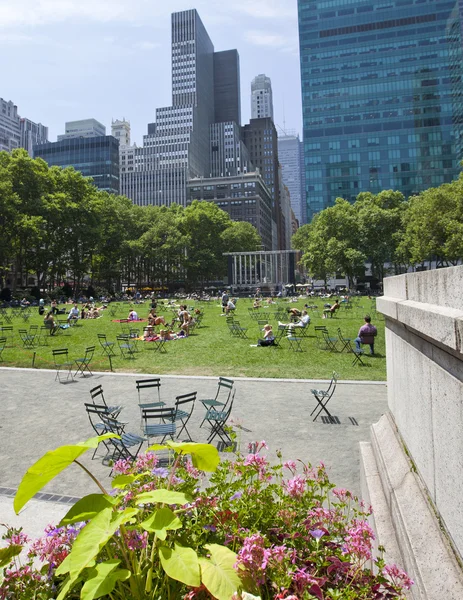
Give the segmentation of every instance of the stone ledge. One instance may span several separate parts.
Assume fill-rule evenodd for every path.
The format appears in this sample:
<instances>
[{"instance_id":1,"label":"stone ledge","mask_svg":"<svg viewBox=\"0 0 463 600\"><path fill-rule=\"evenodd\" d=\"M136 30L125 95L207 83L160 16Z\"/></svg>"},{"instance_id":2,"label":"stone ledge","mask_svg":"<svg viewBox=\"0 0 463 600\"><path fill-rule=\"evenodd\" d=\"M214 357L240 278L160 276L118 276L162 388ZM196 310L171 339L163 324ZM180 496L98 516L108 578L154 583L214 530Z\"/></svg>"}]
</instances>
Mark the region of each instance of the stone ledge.
<instances>
[{"instance_id":1,"label":"stone ledge","mask_svg":"<svg viewBox=\"0 0 463 600\"><path fill-rule=\"evenodd\" d=\"M451 349L463 354L463 310L454 308L445 307L408 300L403 300L391 297L378 298L377 306L380 311L387 316Z\"/></svg>"},{"instance_id":2,"label":"stone ledge","mask_svg":"<svg viewBox=\"0 0 463 600\"><path fill-rule=\"evenodd\" d=\"M447 538L443 535L436 517L423 490L421 483L406 455L390 415L385 415L371 429L371 447L376 463L376 470L372 467L367 448L362 448L362 469L371 476L365 478L367 485L366 496L370 497L375 514L375 523L379 544L386 544L392 534L391 527L394 531L402 559L398 561L415 582L410 595L415 600L461 600L463 596L463 574ZM379 484L382 488L383 497L377 489Z\"/></svg>"}]
</instances>

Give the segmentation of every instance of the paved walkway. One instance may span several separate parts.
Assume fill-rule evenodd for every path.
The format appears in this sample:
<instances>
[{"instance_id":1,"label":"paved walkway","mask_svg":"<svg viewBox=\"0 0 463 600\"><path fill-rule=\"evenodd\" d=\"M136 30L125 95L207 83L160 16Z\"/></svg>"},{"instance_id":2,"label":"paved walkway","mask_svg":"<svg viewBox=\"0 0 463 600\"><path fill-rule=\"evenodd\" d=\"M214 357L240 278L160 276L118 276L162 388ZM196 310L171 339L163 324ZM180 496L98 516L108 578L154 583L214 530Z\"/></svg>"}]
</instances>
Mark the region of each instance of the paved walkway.
<instances>
[{"instance_id":1,"label":"paved walkway","mask_svg":"<svg viewBox=\"0 0 463 600\"><path fill-rule=\"evenodd\" d=\"M315 424L309 415L315 405L310 388L326 386L325 382L282 380L236 379L236 395L232 418L237 427L239 445L242 452L246 452L248 442L266 440L270 449L267 455L274 456L277 449L281 449L284 459L301 459L315 464L322 460L327 466L331 479L337 486L347 488L358 494L360 490L358 441L369 441L369 428L387 409L387 391L384 383L340 382L329 406L340 422L336 424L324 423L320 417ZM143 375L96 373L91 377L76 379L74 383L60 384L54 380L55 371L1 368L0 373L1 420L0 425L0 523L12 522L11 499L8 495L13 493L27 468L47 451L61 445L82 441L94 435L82 404L90 400L89 389L102 383L108 403L125 405L120 418L130 424L126 429L139 433L140 419L135 379L143 379ZM33 528L42 520L48 522L51 513L58 516L68 508L62 506L68 499L61 496L80 496L97 491L96 485L76 466L72 466L48 485L44 492L53 495L47 499L58 503L36 501L19 517L20 524L28 520ZM176 395L197 390L198 398L215 396L217 378L161 376L161 397L168 404L173 404ZM195 441L206 442L208 430L198 428L204 412L199 402L192 417L190 431ZM81 461L104 481L108 481L109 469L87 454Z\"/></svg>"}]
</instances>

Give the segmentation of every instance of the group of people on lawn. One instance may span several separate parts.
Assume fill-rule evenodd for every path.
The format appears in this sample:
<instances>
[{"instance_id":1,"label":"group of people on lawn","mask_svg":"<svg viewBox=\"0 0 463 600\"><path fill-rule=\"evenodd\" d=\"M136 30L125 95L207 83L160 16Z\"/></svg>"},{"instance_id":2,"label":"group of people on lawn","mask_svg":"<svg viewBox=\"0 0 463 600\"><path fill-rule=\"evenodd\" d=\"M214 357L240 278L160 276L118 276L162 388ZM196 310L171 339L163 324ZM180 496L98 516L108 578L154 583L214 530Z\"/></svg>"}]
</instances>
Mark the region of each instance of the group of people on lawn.
<instances>
[{"instance_id":1,"label":"group of people on lawn","mask_svg":"<svg viewBox=\"0 0 463 600\"><path fill-rule=\"evenodd\" d=\"M184 338L188 336L195 317L200 314L200 309L195 309L194 316L189 312L186 305L180 305L177 312L177 316L173 318L170 324L167 324L164 316L157 315L156 308L152 308L148 315L148 324L144 331L144 337L145 341L160 340L166 341ZM157 334L154 328L161 325L163 326ZM177 324L179 331L174 333L173 329Z\"/></svg>"}]
</instances>

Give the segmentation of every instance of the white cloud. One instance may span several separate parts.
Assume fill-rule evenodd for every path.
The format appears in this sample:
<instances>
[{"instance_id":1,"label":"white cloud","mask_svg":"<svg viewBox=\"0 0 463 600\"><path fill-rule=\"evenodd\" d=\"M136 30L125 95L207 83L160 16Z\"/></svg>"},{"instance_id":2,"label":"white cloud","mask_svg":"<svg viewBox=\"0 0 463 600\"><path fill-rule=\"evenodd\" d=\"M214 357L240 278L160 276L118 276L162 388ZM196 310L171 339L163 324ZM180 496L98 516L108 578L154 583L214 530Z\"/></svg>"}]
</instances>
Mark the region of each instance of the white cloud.
<instances>
[{"instance_id":1,"label":"white cloud","mask_svg":"<svg viewBox=\"0 0 463 600\"><path fill-rule=\"evenodd\" d=\"M259 18L276 19L297 18L296 0L235 0L235 1L230 7L230 8L246 14L253 17Z\"/></svg>"}]
</instances>

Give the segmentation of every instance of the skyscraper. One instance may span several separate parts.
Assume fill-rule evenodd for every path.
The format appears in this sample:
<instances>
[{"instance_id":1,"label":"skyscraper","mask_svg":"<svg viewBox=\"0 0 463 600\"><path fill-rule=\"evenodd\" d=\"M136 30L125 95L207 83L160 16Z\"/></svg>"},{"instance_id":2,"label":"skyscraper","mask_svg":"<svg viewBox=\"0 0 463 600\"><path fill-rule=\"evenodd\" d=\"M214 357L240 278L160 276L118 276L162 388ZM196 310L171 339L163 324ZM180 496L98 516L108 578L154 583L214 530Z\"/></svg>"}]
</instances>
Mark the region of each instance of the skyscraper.
<instances>
[{"instance_id":1,"label":"skyscraper","mask_svg":"<svg viewBox=\"0 0 463 600\"><path fill-rule=\"evenodd\" d=\"M273 95L271 83L271 79L264 74L260 74L254 78L251 84L251 119L268 118L274 119L273 110Z\"/></svg>"},{"instance_id":2,"label":"skyscraper","mask_svg":"<svg viewBox=\"0 0 463 600\"><path fill-rule=\"evenodd\" d=\"M106 127L95 119L91 118L92 119L87 119L69 122L65 122L65 133L57 136L58 141L68 139L85 138L102 136L106 136Z\"/></svg>"},{"instance_id":3,"label":"skyscraper","mask_svg":"<svg viewBox=\"0 0 463 600\"><path fill-rule=\"evenodd\" d=\"M376 3L369 0L337 0L324 7L318 0L298 0L306 185L310 221L313 214L332 204L338 196L353 201L361 191L378 192L383 189L398 189L407 197L426 188L448 182L457 177L461 158L462 46L460 2L431 0L416 2L397 0Z\"/></svg>"},{"instance_id":4,"label":"skyscraper","mask_svg":"<svg viewBox=\"0 0 463 600\"><path fill-rule=\"evenodd\" d=\"M240 66L239 55L236 49L214 53L214 87L215 117L214 121L217 123L228 122L233 122L240 126L241 124L241 107L240 84Z\"/></svg>"},{"instance_id":5,"label":"skyscraper","mask_svg":"<svg viewBox=\"0 0 463 600\"><path fill-rule=\"evenodd\" d=\"M119 143L113 136L98 136L96 137L73 137L60 140L56 142L48 142L34 146L34 158L40 157L50 166L68 167L72 166L84 176L92 178L95 186L100 189L115 194L119 194Z\"/></svg>"},{"instance_id":6,"label":"skyscraper","mask_svg":"<svg viewBox=\"0 0 463 600\"><path fill-rule=\"evenodd\" d=\"M291 199L291 206L300 225L306 224L305 180L303 166L303 161L301 157L303 153L303 147L298 135L289 133L278 137L278 157L282 170L282 178L289 191Z\"/></svg>"},{"instance_id":7,"label":"skyscraper","mask_svg":"<svg viewBox=\"0 0 463 600\"><path fill-rule=\"evenodd\" d=\"M37 124L28 119L19 117L17 106L11 101L6 101L0 97L0 151L4 150L8 152L20 147L25 148L32 157L33 144L46 142L48 138L48 128L39 123Z\"/></svg>"},{"instance_id":8,"label":"skyscraper","mask_svg":"<svg viewBox=\"0 0 463 600\"><path fill-rule=\"evenodd\" d=\"M172 14L172 106L156 109L156 123L151 125L148 135L144 137L144 147L138 150L138 159L133 171L123 171L121 192L127 195L137 204L186 204L186 185L190 177L207 176L210 172L210 126L214 121L215 116L214 61L214 47L204 26L196 10L189 10Z\"/></svg>"}]
</instances>

